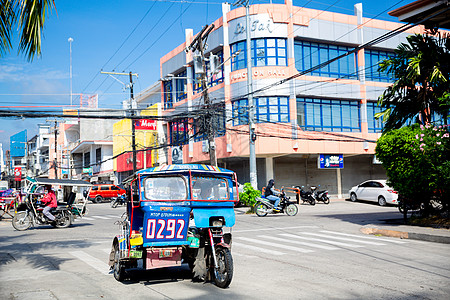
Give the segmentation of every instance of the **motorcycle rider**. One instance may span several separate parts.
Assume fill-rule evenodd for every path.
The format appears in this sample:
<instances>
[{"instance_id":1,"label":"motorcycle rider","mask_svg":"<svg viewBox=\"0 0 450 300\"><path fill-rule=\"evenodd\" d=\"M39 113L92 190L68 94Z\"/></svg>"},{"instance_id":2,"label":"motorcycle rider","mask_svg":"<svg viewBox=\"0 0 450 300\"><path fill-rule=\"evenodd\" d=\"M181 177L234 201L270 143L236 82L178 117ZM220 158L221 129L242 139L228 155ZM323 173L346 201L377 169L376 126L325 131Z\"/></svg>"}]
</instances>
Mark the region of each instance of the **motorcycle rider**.
<instances>
[{"instance_id":1,"label":"motorcycle rider","mask_svg":"<svg viewBox=\"0 0 450 300\"><path fill-rule=\"evenodd\" d=\"M281 194L281 193L275 190L274 186L275 184L274 179L270 179L267 186L266 187L264 192L265 196L266 199L270 200L275 201L274 206L274 210L281 210L281 208L279 206L280 201L281 201L280 197L277 196Z\"/></svg>"},{"instance_id":2,"label":"motorcycle rider","mask_svg":"<svg viewBox=\"0 0 450 300\"><path fill-rule=\"evenodd\" d=\"M55 193L52 189L51 185L46 185L45 187L47 191L47 193L40 201L44 203L46 205L44 209L43 208L43 213L49 220L54 221L55 221L55 216L53 216L50 212L51 209L57 207L57 201Z\"/></svg>"}]
</instances>

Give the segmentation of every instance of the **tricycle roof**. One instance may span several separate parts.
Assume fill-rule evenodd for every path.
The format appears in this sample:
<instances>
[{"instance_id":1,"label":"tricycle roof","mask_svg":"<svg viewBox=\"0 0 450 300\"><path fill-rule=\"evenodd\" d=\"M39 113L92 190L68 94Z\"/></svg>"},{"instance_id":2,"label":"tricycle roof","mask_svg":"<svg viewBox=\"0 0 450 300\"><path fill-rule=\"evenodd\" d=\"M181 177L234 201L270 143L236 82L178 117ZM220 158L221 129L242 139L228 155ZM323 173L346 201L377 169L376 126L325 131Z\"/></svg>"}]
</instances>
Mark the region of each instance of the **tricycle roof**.
<instances>
[{"instance_id":1,"label":"tricycle roof","mask_svg":"<svg viewBox=\"0 0 450 300\"><path fill-rule=\"evenodd\" d=\"M230 175L234 174L234 171L222 168L204 164L174 164L170 165L165 165L151 168L139 171L136 173L142 175L158 173L185 173L190 171L197 173L220 173Z\"/></svg>"},{"instance_id":2,"label":"tricycle roof","mask_svg":"<svg viewBox=\"0 0 450 300\"><path fill-rule=\"evenodd\" d=\"M71 186L86 186L84 187L92 186L92 184L88 182L81 180L56 179L42 178L34 177L36 178L27 177L26 179L31 182L36 184L43 185L50 185Z\"/></svg>"}]
</instances>

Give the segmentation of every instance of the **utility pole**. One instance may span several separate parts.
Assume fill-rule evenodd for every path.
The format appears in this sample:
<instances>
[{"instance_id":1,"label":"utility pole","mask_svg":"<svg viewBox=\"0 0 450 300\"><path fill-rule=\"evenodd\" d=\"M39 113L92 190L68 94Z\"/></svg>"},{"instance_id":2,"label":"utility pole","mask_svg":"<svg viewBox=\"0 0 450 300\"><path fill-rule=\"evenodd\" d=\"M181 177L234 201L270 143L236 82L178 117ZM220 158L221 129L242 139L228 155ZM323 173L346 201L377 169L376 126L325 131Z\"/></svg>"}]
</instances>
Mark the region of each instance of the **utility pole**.
<instances>
[{"instance_id":1,"label":"utility pole","mask_svg":"<svg viewBox=\"0 0 450 300\"><path fill-rule=\"evenodd\" d=\"M55 179L58 179L57 166L57 122L55 119L54 136L55 142L54 140L55 152L54 167L55 173Z\"/></svg>"},{"instance_id":2,"label":"utility pole","mask_svg":"<svg viewBox=\"0 0 450 300\"><path fill-rule=\"evenodd\" d=\"M133 174L135 174L137 170L137 166L136 164L137 160L136 155L135 129L135 121L133 117L137 114L135 114L136 105L134 99L133 80L133 76L139 77L137 73L133 73L130 71L129 73L107 72L103 72L102 70L101 74L107 74L114 78L116 80L120 82L122 82L111 75L128 75L130 83L124 86L130 88L130 97L129 104L131 120L132 138L132 147L133 169Z\"/></svg>"},{"instance_id":3,"label":"utility pole","mask_svg":"<svg viewBox=\"0 0 450 300\"><path fill-rule=\"evenodd\" d=\"M204 101L204 105L207 112L205 118L205 124L207 128L208 146L209 149L210 165L217 166L217 162L215 142L215 131L214 127L216 123L215 113L212 108L211 103L208 92L208 81L206 69L206 60L204 56L204 52L206 44L206 41L210 32L214 29L214 24L210 26L206 25L192 42L186 50L192 50L200 52L202 74L201 79L202 90ZM194 60L194 64L196 63Z\"/></svg>"},{"instance_id":4,"label":"utility pole","mask_svg":"<svg viewBox=\"0 0 450 300\"><path fill-rule=\"evenodd\" d=\"M238 0L232 5L240 5L245 7L246 11L246 27L245 29L246 35L247 75L247 81L248 91L247 89L249 112L248 110L249 120L249 154L250 178L250 182L253 188L257 189L257 179L256 156L255 145L256 137L254 119L255 112L255 108L253 98L252 75L252 66L251 47L250 24L249 10L250 2L249 0Z\"/></svg>"}]
</instances>

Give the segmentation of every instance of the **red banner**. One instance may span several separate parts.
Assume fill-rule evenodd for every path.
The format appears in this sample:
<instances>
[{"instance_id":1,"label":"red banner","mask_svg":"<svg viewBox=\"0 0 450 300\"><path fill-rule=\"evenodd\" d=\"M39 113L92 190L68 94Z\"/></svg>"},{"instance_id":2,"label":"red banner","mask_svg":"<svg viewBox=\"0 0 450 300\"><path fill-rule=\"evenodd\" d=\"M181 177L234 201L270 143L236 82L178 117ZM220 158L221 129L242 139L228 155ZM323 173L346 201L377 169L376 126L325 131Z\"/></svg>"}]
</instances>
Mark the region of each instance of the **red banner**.
<instances>
[{"instance_id":1,"label":"red banner","mask_svg":"<svg viewBox=\"0 0 450 300\"><path fill-rule=\"evenodd\" d=\"M126 153L118 157L117 158L117 172L121 172L133 170L133 156L131 152L130 153ZM142 169L145 167L148 168L152 166L152 161L151 150L147 150L144 156L144 152L144 151L137 152L136 155L136 166L137 170ZM144 158L145 156L145 160L146 162L144 165Z\"/></svg>"},{"instance_id":2,"label":"red banner","mask_svg":"<svg viewBox=\"0 0 450 300\"><path fill-rule=\"evenodd\" d=\"M15 167L14 170L15 181L21 181L22 175L22 168L20 167Z\"/></svg>"},{"instance_id":3,"label":"red banner","mask_svg":"<svg viewBox=\"0 0 450 300\"><path fill-rule=\"evenodd\" d=\"M136 120L135 123L135 129L142 130L157 130L157 121L155 120L142 119L140 120Z\"/></svg>"}]
</instances>

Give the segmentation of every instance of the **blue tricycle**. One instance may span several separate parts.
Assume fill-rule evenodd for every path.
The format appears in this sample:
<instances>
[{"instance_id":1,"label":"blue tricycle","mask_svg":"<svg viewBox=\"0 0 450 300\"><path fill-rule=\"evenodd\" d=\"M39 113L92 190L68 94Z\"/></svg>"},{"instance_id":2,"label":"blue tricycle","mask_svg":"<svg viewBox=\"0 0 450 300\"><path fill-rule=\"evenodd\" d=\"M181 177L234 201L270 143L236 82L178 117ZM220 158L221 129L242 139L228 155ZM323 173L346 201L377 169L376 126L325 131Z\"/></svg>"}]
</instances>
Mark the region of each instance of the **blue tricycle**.
<instances>
[{"instance_id":1,"label":"blue tricycle","mask_svg":"<svg viewBox=\"0 0 450 300\"><path fill-rule=\"evenodd\" d=\"M186 262L192 270L194 280L213 281L218 287L225 288L231 283L233 272L233 261L231 253L231 237L230 229L235 223L234 204L239 201L235 173L227 169L199 164L183 164L179 165L166 165L139 171L122 183L127 189L127 208L123 220L119 223L121 231L113 240L109 263L117 280L122 281L136 268L145 270L168 267L178 266Z\"/></svg>"}]
</instances>

